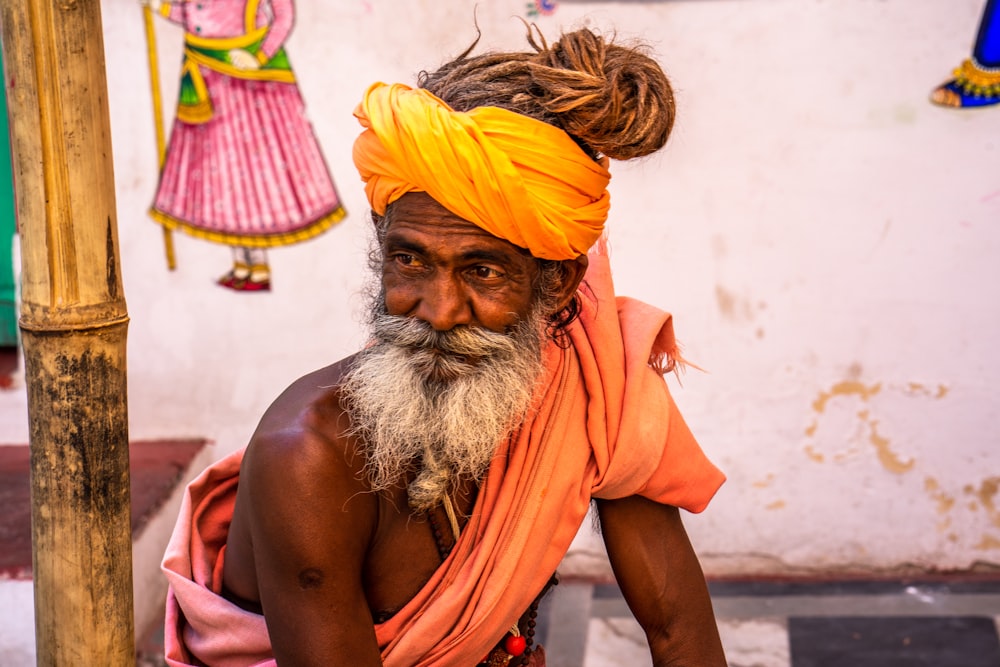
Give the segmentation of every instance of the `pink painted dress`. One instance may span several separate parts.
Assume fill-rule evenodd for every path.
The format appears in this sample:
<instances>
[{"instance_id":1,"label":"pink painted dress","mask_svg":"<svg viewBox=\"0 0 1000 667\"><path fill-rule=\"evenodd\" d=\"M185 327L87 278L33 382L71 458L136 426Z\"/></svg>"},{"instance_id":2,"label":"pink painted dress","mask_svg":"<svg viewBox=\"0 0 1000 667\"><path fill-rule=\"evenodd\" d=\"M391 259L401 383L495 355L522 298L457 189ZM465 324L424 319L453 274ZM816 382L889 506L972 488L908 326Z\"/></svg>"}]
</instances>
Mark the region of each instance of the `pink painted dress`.
<instances>
[{"instance_id":1,"label":"pink painted dress","mask_svg":"<svg viewBox=\"0 0 1000 667\"><path fill-rule=\"evenodd\" d=\"M305 106L283 47L294 22L294 0L177 0L161 5L161 15L185 28L185 48L177 113L150 216L168 228L179 229L195 237L233 246L264 248L285 245L312 238L342 219L345 213L305 111Z\"/></svg>"}]
</instances>

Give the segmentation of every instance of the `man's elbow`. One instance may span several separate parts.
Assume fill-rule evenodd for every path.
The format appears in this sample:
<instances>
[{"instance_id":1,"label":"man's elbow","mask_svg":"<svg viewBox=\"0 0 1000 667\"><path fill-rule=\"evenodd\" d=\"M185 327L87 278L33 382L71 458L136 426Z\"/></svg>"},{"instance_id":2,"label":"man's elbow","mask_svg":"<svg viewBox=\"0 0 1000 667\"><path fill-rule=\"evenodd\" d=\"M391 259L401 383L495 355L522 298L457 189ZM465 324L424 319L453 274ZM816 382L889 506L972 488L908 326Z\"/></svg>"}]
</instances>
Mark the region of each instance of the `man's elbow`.
<instances>
[{"instance_id":1,"label":"man's elbow","mask_svg":"<svg viewBox=\"0 0 1000 667\"><path fill-rule=\"evenodd\" d=\"M667 626L662 626L646 629L646 634L649 645L654 667L728 667L717 628L714 624L704 627L680 632Z\"/></svg>"}]
</instances>

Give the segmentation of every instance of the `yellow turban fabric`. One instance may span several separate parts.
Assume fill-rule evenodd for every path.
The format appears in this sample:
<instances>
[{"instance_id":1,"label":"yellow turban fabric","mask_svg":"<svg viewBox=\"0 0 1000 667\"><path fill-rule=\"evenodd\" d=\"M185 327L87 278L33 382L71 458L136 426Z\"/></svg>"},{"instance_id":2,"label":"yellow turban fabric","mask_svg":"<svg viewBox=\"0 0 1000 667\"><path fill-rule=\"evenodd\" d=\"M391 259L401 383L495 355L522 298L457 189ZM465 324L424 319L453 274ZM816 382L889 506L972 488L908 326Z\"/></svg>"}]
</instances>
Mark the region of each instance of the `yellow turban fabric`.
<instances>
[{"instance_id":1,"label":"yellow turban fabric","mask_svg":"<svg viewBox=\"0 0 1000 667\"><path fill-rule=\"evenodd\" d=\"M365 129L354 143L353 158L365 185L368 200L375 213L384 214L386 206L409 191L424 191L454 214L528 251L539 259L567 260L584 254L601 235L609 208L607 158L595 163L562 129L501 108L483 107L459 113L429 92L399 84L375 83L366 92L354 115Z\"/></svg>"}]
</instances>

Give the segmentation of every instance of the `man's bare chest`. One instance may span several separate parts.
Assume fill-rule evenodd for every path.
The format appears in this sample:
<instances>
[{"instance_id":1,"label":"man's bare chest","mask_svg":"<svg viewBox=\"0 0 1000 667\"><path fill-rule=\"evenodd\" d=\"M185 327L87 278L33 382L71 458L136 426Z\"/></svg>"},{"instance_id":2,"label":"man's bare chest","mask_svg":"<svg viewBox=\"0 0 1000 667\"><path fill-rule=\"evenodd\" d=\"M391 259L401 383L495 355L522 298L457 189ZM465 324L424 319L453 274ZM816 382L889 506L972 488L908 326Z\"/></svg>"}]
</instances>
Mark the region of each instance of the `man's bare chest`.
<instances>
[{"instance_id":1,"label":"man's bare chest","mask_svg":"<svg viewBox=\"0 0 1000 667\"><path fill-rule=\"evenodd\" d=\"M363 577L365 595L376 622L381 622L403 607L425 586L442 563L456 540L444 507L436 507L426 512L411 512L407 506L404 497L387 499L387 506L380 512L379 525L366 556ZM474 499L466 492L453 501L455 515L460 527L464 527Z\"/></svg>"}]
</instances>

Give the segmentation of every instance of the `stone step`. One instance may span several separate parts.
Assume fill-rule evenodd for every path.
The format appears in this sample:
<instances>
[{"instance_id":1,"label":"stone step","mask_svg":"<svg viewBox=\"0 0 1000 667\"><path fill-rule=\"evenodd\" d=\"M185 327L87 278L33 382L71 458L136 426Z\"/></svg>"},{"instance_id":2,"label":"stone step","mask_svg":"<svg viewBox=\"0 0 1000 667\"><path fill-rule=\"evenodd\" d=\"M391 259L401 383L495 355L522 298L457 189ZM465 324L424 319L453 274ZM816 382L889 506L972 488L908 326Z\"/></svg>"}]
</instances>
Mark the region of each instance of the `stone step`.
<instances>
[{"instance_id":1,"label":"stone step","mask_svg":"<svg viewBox=\"0 0 1000 667\"><path fill-rule=\"evenodd\" d=\"M162 618L162 608L166 590L166 581L159 571L159 564L178 511L184 486L211 461L213 449L207 439L189 439L137 441L130 443L131 503L131 528L133 540L133 574L136 636L140 639L155 631ZM18 667L34 663L34 642L30 505L29 448L25 445L0 445L0 551L0 667Z\"/></svg>"}]
</instances>

